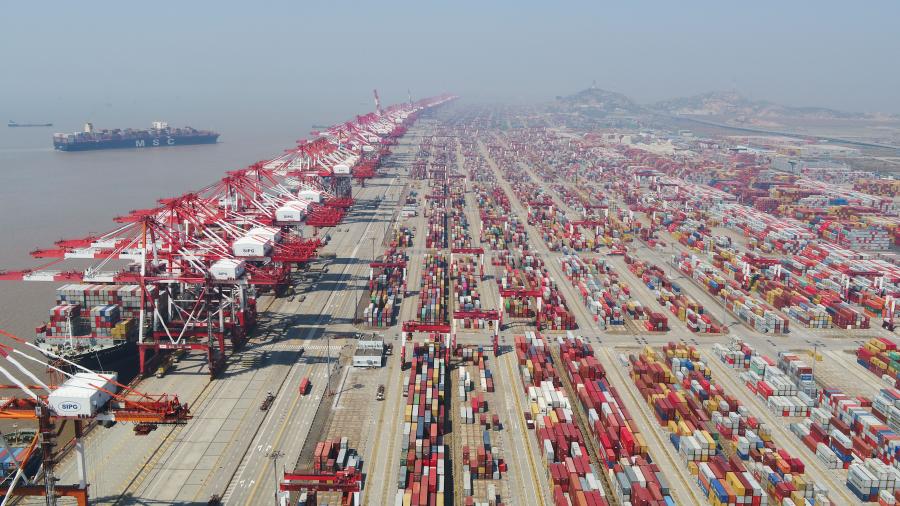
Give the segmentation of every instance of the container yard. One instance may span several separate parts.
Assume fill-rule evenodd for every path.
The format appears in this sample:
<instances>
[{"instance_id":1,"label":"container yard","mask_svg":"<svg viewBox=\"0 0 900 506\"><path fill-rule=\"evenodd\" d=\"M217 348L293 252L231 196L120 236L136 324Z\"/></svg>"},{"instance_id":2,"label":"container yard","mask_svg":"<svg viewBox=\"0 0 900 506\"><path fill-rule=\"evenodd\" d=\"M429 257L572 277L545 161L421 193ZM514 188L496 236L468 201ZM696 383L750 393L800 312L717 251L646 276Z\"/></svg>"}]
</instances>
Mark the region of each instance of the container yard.
<instances>
[{"instance_id":1,"label":"container yard","mask_svg":"<svg viewBox=\"0 0 900 506\"><path fill-rule=\"evenodd\" d=\"M664 132L579 131L563 116L457 103L437 96L323 130L320 138L228 176L222 183L131 216L158 215L146 251L138 245L142 226L69 241L35 252L37 258L123 260L135 263L117 272L52 269L1 272L2 279L60 281L34 336L22 336L23 347L54 354L61 372L79 366L135 377L130 396L170 394L190 408L147 406L142 418L109 399L80 422L92 502L130 504L142 500L260 505L276 496L281 504L512 505L760 505L895 504L900 497L900 353L893 326L900 271L889 253L896 236L896 190L867 175L789 174L769 167L763 156L735 150L727 139L671 138ZM59 499L80 481L78 445L61 443L54 469ZM202 229L188 235L177 221L199 211L206 221L189 221ZM6 409L25 417L35 406L20 398ZM188 237L177 256L163 238ZM24 376L21 386L41 391L39 379ZM641 136L641 143L624 143L625 135Z\"/></svg>"}]
</instances>

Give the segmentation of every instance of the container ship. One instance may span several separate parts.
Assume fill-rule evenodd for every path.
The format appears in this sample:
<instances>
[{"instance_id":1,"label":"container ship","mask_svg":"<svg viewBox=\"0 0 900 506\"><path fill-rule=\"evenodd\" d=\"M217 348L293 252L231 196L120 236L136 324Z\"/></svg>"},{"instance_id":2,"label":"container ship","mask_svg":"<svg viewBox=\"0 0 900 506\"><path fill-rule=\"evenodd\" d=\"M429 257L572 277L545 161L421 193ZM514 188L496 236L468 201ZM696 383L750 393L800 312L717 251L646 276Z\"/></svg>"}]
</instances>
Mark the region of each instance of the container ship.
<instances>
[{"instance_id":1,"label":"container ship","mask_svg":"<svg viewBox=\"0 0 900 506\"><path fill-rule=\"evenodd\" d=\"M0 484L4 485L13 478L19 468L23 467L24 477L31 481L35 475L41 463L39 450L33 451L27 460L23 462L24 454L36 435L37 431L33 429L18 429L13 432L2 434L3 440L3 445L0 449Z\"/></svg>"},{"instance_id":2,"label":"container ship","mask_svg":"<svg viewBox=\"0 0 900 506\"><path fill-rule=\"evenodd\" d=\"M138 374L138 365L136 360L138 327L141 302L141 290L139 285L128 285L86 284L65 284L57 289L56 304L49 311L49 321L36 328L35 344L40 348L93 371L116 371L122 383L127 383ZM61 361L56 366L71 373L77 372L71 364ZM148 287L152 295L155 287Z\"/></svg>"},{"instance_id":3,"label":"container ship","mask_svg":"<svg viewBox=\"0 0 900 506\"><path fill-rule=\"evenodd\" d=\"M62 151L77 151L134 148L169 147L174 146L204 144L215 144L219 136L216 132L205 130L198 130L191 127L177 128L171 127L165 122L156 121L149 129L131 129L95 130L91 123L86 123L82 132L54 134L53 141L54 149Z\"/></svg>"},{"instance_id":4,"label":"container ship","mask_svg":"<svg viewBox=\"0 0 900 506\"><path fill-rule=\"evenodd\" d=\"M8 123L8 127L12 128L17 127L52 127L54 123L18 123L14 121L10 120Z\"/></svg>"}]
</instances>

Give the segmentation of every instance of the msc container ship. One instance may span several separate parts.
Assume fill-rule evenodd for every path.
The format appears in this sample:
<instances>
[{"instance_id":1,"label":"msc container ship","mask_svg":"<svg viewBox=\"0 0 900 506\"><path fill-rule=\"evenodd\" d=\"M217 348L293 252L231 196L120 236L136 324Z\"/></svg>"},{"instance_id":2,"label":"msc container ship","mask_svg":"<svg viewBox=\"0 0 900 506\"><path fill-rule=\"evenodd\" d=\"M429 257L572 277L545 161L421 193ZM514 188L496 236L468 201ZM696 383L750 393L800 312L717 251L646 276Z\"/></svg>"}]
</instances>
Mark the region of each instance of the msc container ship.
<instances>
[{"instance_id":1,"label":"msc container ship","mask_svg":"<svg viewBox=\"0 0 900 506\"><path fill-rule=\"evenodd\" d=\"M153 122L150 129L131 129L95 130L91 123L86 123L82 132L54 134L53 141L54 149L62 151L77 151L111 149L165 147L184 145L215 144L220 134L207 130L198 130L191 127L177 128L171 127L165 122Z\"/></svg>"},{"instance_id":2,"label":"msc container ship","mask_svg":"<svg viewBox=\"0 0 900 506\"><path fill-rule=\"evenodd\" d=\"M21 127L52 127L54 123L18 123L12 120L8 121L8 127L12 128Z\"/></svg>"}]
</instances>

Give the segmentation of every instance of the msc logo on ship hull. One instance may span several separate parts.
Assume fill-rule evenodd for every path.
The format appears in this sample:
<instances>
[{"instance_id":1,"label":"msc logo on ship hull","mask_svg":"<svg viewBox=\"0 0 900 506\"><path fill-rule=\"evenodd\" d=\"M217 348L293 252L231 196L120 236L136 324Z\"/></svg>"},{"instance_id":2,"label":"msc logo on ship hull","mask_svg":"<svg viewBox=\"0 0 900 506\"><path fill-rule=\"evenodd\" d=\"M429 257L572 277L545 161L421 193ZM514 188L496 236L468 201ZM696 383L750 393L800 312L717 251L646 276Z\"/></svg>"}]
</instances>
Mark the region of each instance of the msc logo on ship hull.
<instances>
[{"instance_id":1,"label":"msc logo on ship hull","mask_svg":"<svg viewBox=\"0 0 900 506\"><path fill-rule=\"evenodd\" d=\"M151 140L151 147L157 147L161 145L161 139L157 138ZM145 141L144 139L135 140L135 147L146 147ZM171 137L167 137L165 140L165 143L170 146L175 145L175 139Z\"/></svg>"}]
</instances>

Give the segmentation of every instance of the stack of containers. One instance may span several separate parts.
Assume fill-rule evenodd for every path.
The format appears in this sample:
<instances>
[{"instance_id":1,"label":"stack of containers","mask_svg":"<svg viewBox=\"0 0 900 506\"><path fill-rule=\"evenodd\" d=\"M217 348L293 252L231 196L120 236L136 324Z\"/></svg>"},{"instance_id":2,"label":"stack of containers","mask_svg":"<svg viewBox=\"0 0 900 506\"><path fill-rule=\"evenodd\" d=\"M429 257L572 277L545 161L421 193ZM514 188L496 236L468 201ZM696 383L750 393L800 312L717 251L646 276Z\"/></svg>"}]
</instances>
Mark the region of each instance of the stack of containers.
<instances>
[{"instance_id":1,"label":"stack of containers","mask_svg":"<svg viewBox=\"0 0 900 506\"><path fill-rule=\"evenodd\" d=\"M450 236L450 247L464 249L473 247L472 240L469 230L469 226L465 212L465 199L461 196L454 196L451 200L450 214L449 218Z\"/></svg>"},{"instance_id":2,"label":"stack of containers","mask_svg":"<svg viewBox=\"0 0 900 506\"><path fill-rule=\"evenodd\" d=\"M857 363L861 365L874 374L889 382L889 384L900 387L900 352L897 351L897 346L892 340L885 338L877 337L869 340L864 345L857 349Z\"/></svg>"},{"instance_id":3,"label":"stack of containers","mask_svg":"<svg viewBox=\"0 0 900 506\"><path fill-rule=\"evenodd\" d=\"M815 405L816 387L811 378L811 372L808 376L798 372L796 377L789 375L774 365L774 361L768 357L757 355L754 349L738 338L733 338L728 346L717 343L713 346L714 353L727 365L733 368L746 370L740 374L740 378L751 391L765 399L767 407L776 415L787 417L806 417ZM802 391L799 387L800 376L804 387L809 391ZM796 365L795 370L805 370L802 365ZM789 368L790 358L784 362L786 368Z\"/></svg>"},{"instance_id":4,"label":"stack of containers","mask_svg":"<svg viewBox=\"0 0 900 506\"><path fill-rule=\"evenodd\" d=\"M684 323L691 331L700 333L715 332L719 330L713 323L711 318L704 311L703 306L682 292L681 288L675 283L670 281L662 269L657 266L626 255L625 260L630 270L643 281L656 296L659 303Z\"/></svg>"},{"instance_id":5,"label":"stack of containers","mask_svg":"<svg viewBox=\"0 0 900 506\"><path fill-rule=\"evenodd\" d=\"M444 324L449 323L446 297L448 288L447 265L445 257L441 253L434 254L428 252L425 256L417 311L419 323Z\"/></svg>"},{"instance_id":6,"label":"stack of containers","mask_svg":"<svg viewBox=\"0 0 900 506\"><path fill-rule=\"evenodd\" d=\"M723 300L727 308L756 330L776 334L789 333L788 319L766 303L749 295L740 287L736 281L726 281L719 271L710 265L700 261L686 253L682 253L675 258L676 265L681 272L693 278L712 295Z\"/></svg>"},{"instance_id":7,"label":"stack of containers","mask_svg":"<svg viewBox=\"0 0 900 506\"><path fill-rule=\"evenodd\" d=\"M555 504L585 504L606 505L605 493L600 481L600 472L590 460L585 448L583 435L573 420L572 407L564 390L552 360L547 343L539 334L530 332L523 336L515 336L514 343L518 366L530 407L530 414L535 423L536 433L549 473Z\"/></svg>"},{"instance_id":8,"label":"stack of containers","mask_svg":"<svg viewBox=\"0 0 900 506\"><path fill-rule=\"evenodd\" d=\"M898 497L898 489L900 489L900 470L875 459L868 459L861 463L853 463L849 467L847 486L862 502L879 502L879 504L895 504Z\"/></svg>"},{"instance_id":9,"label":"stack of containers","mask_svg":"<svg viewBox=\"0 0 900 506\"><path fill-rule=\"evenodd\" d=\"M447 246L447 221L446 202L441 198L427 199L426 218L427 216L426 248L443 248Z\"/></svg>"},{"instance_id":10,"label":"stack of containers","mask_svg":"<svg viewBox=\"0 0 900 506\"><path fill-rule=\"evenodd\" d=\"M392 239L390 243L392 248L401 248L412 247L414 235L408 227L401 227L401 228L394 230Z\"/></svg>"},{"instance_id":11,"label":"stack of containers","mask_svg":"<svg viewBox=\"0 0 900 506\"><path fill-rule=\"evenodd\" d=\"M422 506L434 506L444 504L445 476L446 469L445 462L446 451L443 430L447 423L445 396L446 376L445 350L441 345L433 342L414 346L407 390L407 403L405 412L399 477L397 499L398 503Z\"/></svg>"},{"instance_id":12,"label":"stack of containers","mask_svg":"<svg viewBox=\"0 0 900 506\"><path fill-rule=\"evenodd\" d=\"M317 442L314 453L313 466L315 472L328 473L338 471L350 467L357 469L361 469L361 464L355 450L349 447L349 441L347 437Z\"/></svg>"},{"instance_id":13,"label":"stack of containers","mask_svg":"<svg viewBox=\"0 0 900 506\"><path fill-rule=\"evenodd\" d=\"M52 307L49 311L50 318L48 323L37 329L37 333L47 336L60 336L79 335L81 331L81 327L79 324L79 319L81 312L81 305L77 303L74 304L64 303Z\"/></svg>"},{"instance_id":14,"label":"stack of containers","mask_svg":"<svg viewBox=\"0 0 900 506\"><path fill-rule=\"evenodd\" d=\"M383 267L372 272L369 283L369 304L364 311L364 317L367 325L374 327L387 327L396 324L396 319L406 287L405 268L397 267ZM383 263L387 264L405 262L407 258L406 254L398 253L393 250L389 250L385 253Z\"/></svg>"},{"instance_id":15,"label":"stack of containers","mask_svg":"<svg viewBox=\"0 0 900 506\"><path fill-rule=\"evenodd\" d=\"M480 212L481 226L480 242L493 250L503 250L508 248L527 249L527 236L523 224L516 216L512 215L508 196L499 185L492 185L488 188L480 184L475 187L476 197Z\"/></svg>"},{"instance_id":16,"label":"stack of containers","mask_svg":"<svg viewBox=\"0 0 900 506\"><path fill-rule=\"evenodd\" d=\"M91 308L90 313L90 322L91 334L100 337L112 337L112 331L115 326L120 320L120 310L119 306L110 304L111 305L96 306Z\"/></svg>"},{"instance_id":17,"label":"stack of containers","mask_svg":"<svg viewBox=\"0 0 900 506\"><path fill-rule=\"evenodd\" d=\"M497 261L502 263L505 271L497 278L501 290L537 292L541 286L541 279L540 275L543 265L541 260L529 255L517 255L510 253L496 257ZM529 297L504 297L504 314L514 317L533 317L536 313L536 306L532 305Z\"/></svg>"},{"instance_id":18,"label":"stack of containers","mask_svg":"<svg viewBox=\"0 0 900 506\"><path fill-rule=\"evenodd\" d=\"M517 249L528 250L528 237L524 225L518 217L514 215L507 215L501 218L488 216L482 210L482 226L481 243L486 244L493 250Z\"/></svg>"},{"instance_id":19,"label":"stack of containers","mask_svg":"<svg viewBox=\"0 0 900 506\"><path fill-rule=\"evenodd\" d=\"M489 430L482 430L482 444L473 450L468 446L463 446L462 451L463 472L464 480L464 491L466 496L472 496L472 479L489 479L498 480L502 478L501 465L503 463L502 459L495 459L493 454Z\"/></svg>"},{"instance_id":20,"label":"stack of containers","mask_svg":"<svg viewBox=\"0 0 900 506\"><path fill-rule=\"evenodd\" d=\"M565 298L554 281L545 270L542 279L542 303L540 309L540 313L537 318L541 327L554 331L571 330L577 328L577 323L573 314L568 310Z\"/></svg>"},{"instance_id":21,"label":"stack of containers","mask_svg":"<svg viewBox=\"0 0 900 506\"><path fill-rule=\"evenodd\" d=\"M572 384L576 391L581 409L585 412L592 431L589 435L602 453L601 458L611 477L615 493L621 503L673 504L667 481L648 454L646 441L636 428L629 412L624 406L616 389L608 383L605 371L594 356L592 348L580 337L568 331L566 337L557 337L557 343L560 348L560 355Z\"/></svg>"},{"instance_id":22,"label":"stack of containers","mask_svg":"<svg viewBox=\"0 0 900 506\"><path fill-rule=\"evenodd\" d=\"M887 463L896 463L900 449L900 433L898 433L898 419L890 417L900 397L900 391L893 389L882 389L872 403L863 398L853 398L835 389L824 389L819 396L820 408L832 416L827 424L819 423L822 429L828 429L827 434L830 438L831 447L846 464L855 457L860 459L877 458ZM810 425L810 433L816 435L815 422ZM825 443L829 443L828 438L823 438Z\"/></svg>"},{"instance_id":23,"label":"stack of containers","mask_svg":"<svg viewBox=\"0 0 900 506\"><path fill-rule=\"evenodd\" d=\"M456 255L454 259L450 274L454 282L453 287L456 304L456 311L478 311L482 309L481 299L478 290L479 268L473 257ZM482 329L487 328L487 321L480 319L465 318L456 322L458 327L466 329Z\"/></svg>"},{"instance_id":24,"label":"stack of containers","mask_svg":"<svg viewBox=\"0 0 900 506\"><path fill-rule=\"evenodd\" d=\"M778 367L788 375L796 385L800 392L814 398L818 394L818 389L813 376L812 367L791 352L778 352Z\"/></svg>"},{"instance_id":25,"label":"stack of containers","mask_svg":"<svg viewBox=\"0 0 900 506\"><path fill-rule=\"evenodd\" d=\"M727 395L720 386L712 382L708 368L699 359L699 353L694 347L671 343L663 348L664 362L652 348L646 347L638 357L631 356L632 377L642 395L654 409L660 423L670 431L670 440L687 462L691 473L698 476L698 484L713 504L759 504L766 501L765 495L782 505L786 499L802 505L807 500L824 501L823 492L803 475L803 463L775 446L767 429L759 424L737 400Z\"/></svg>"},{"instance_id":26,"label":"stack of containers","mask_svg":"<svg viewBox=\"0 0 900 506\"><path fill-rule=\"evenodd\" d=\"M621 282L612 267L606 263L605 259L599 258L584 260L576 255L566 255L560 258L561 269L572 285L579 290L584 304L592 315L595 321L606 327L613 325L625 325L624 317L627 312L626 307L630 303L632 317L639 302L631 297L631 292L627 284Z\"/></svg>"}]
</instances>

